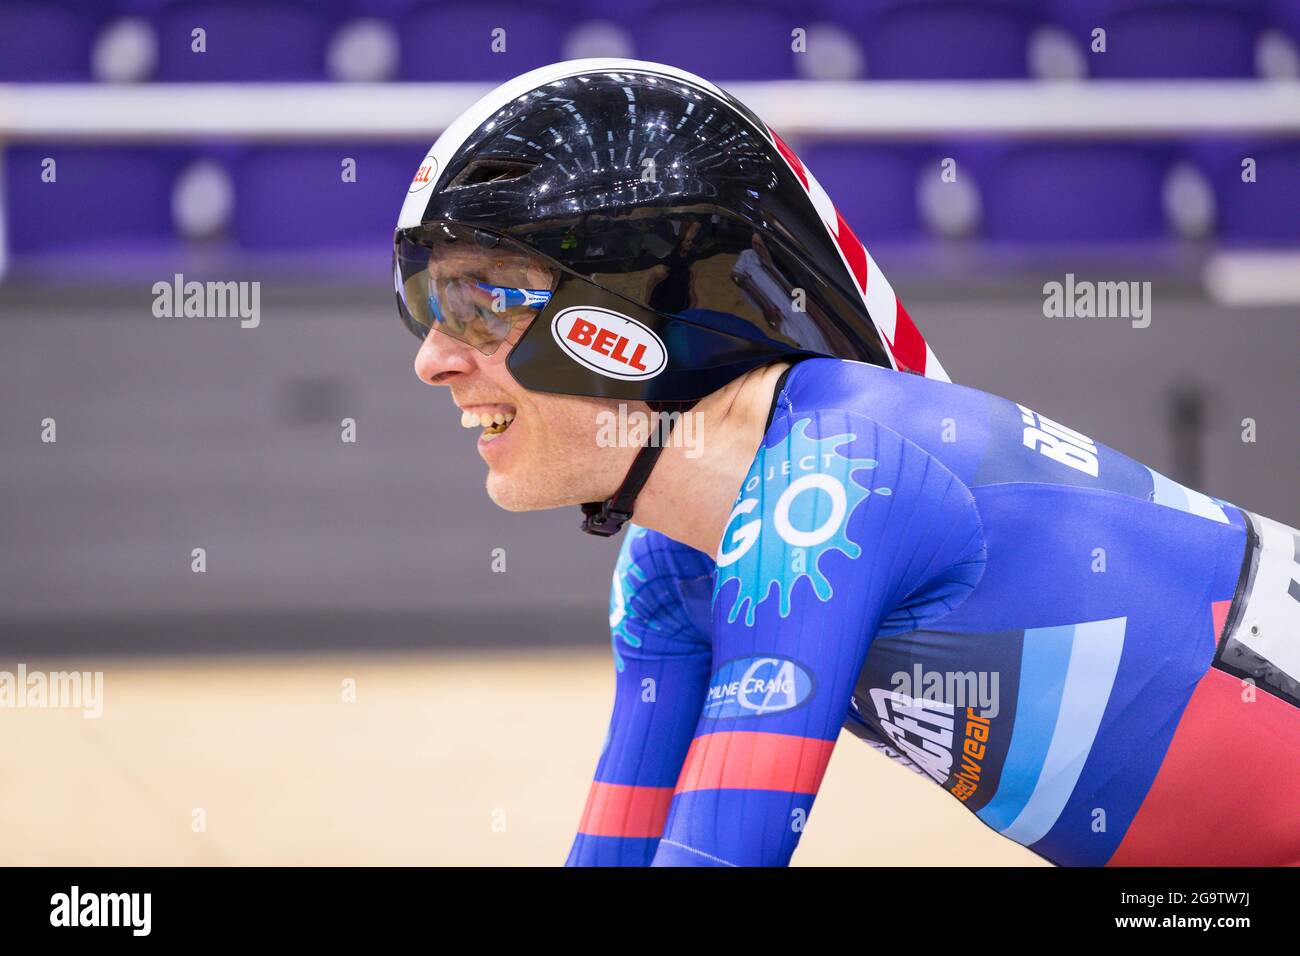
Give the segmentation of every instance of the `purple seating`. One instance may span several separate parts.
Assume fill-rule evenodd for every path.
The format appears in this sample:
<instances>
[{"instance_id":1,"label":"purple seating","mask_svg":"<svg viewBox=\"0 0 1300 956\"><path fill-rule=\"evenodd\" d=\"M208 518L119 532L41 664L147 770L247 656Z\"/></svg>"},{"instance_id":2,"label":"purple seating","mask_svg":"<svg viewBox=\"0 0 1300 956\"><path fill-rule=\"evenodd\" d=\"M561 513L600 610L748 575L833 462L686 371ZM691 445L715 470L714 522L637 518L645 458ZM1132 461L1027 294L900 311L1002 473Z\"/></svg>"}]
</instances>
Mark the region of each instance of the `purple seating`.
<instances>
[{"instance_id":1,"label":"purple seating","mask_svg":"<svg viewBox=\"0 0 1300 956\"><path fill-rule=\"evenodd\" d=\"M91 53L96 36L111 12L101 5L77 0L7 0L0 4L0 81L35 82L68 81L89 81L91 77Z\"/></svg>"},{"instance_id":2,"label":"purple seating","mask_svg":"<svg viewBox=\"0 0 1300 956\"><path fill-rule=\"evenodd\" d=\"M429 144L423 141L405 147L339 144L300 146L267 146L248 149L231 165L236 189L233 234L241 248L251 252L275 250L291 253L305 253L329 247L350 247L372 251L378 259L386 261L401 199ZM346 157L356 160L356 182L343 182L341 162Z\"/></svg>"},{"instance_id":3,"label":"purple seating","mask_svg":"<svg viewBox=\"0 0 1300 956\"><path fill-rule=\"evenodd\" d=\"M1040 4L1034 0L970 0L961 4L942 0L825 0L823 10L857 37L866 53L866 76L873 79L1012 79L1028 77L1028 41L1040 14Z\"/></svg>"},{"instance_id":4,"label":"purple seating","mask_svg":"<svg viewBox=\"0 0 1300 956\"><path fill-rule=\"evenodd\" d=\"M401 56L400 79L416 81L501 81L521 73L562 59L562 40L572 22L573 10L537 0L507 0L490 4L478 2L443 2L418 4L400 19ZM505 30L505 52L493 52L493 30Z\"/></svg>"},{"instance_id":5,"label":"purple seating","mask_svg":"<svg viewBox=\"0 0 1300 956\"><path fill-rule=\"evenodd\" d=\"M327 51L337 28L355 17L376 16L394 23L402 49L401 80L497 81L562 58L565 37L575 24L590 19L615 20L635 39L637 57L669 63L718 81L788 79L799 75L790 30L830 19L849 31L865 52L867 79L1026 78L1028 37L1043 22L1058 22L1080 43L1091 76L1103 78L1253 77L1259 33L1272 26L1300 44L1300 0L814 0L634 0L611 6L600 0L295 0L267 4L258 0L0 0L0 82L90 81L96 38L114 16L143 17L156 28L159 44L158 81L327 81ZM330 252L382 271L401 196L428 143L337 143L182 146L16 145L5 147L4 184L8 246L15 258L57 256L68 248L92 250L91 263L136 251L169 256L193 247L273 261ZM863 242L926 248L930 233L959 236L969 231L934 224L949 194L917 193L937 156L955 156L979 240L1001 254L1150 243L1155 251L1178 242L1166 215L1166 178L1176 159L1190 161L1214 193L1213 239L1232 246L1300 246L1300 140L1277 138L1179 142L963 140L941 144L814 141L796 148ZM218 159L220 222L210 231L175 224L175 194L180 175L201 156ZM1107 29L1108 52L1091 54L1089 32L1098 25ZM191 28L207 30L207 53L191 53ZM1257 162L1257 182L1241 181L1241 159L1249 155ZM57 159L58 182L41 182L41 159ZM357 160L357 182L340 179L342 158ZM506 30L506 53L492 53L492 30ZM1197 177L1192 177L1195 196L1206 195Z\"/></svg>"},{"instance_id":6,"label":"purple seating","mask_svg":"<svg viewBox=\"0 0 1300 956\"><path fill-rule=\"evenodd\" d=\"M1268 19L1271 25L1286 34L1294 41L1300 42L1300 2L1296 0L1269 0L1266 9Z\"/></svg>"},{"instance_id":7,"label":"purple seating","mask_svg":"<svg viewBox=\"0 0 1300 956\"><path fill-rule=\"evenodd\" d=\"M984 237L993 242L1073 245L1148 242L1171 238L1163 207L1163 181L1174 156L1171 146L1130 143L1087 142L1033 143L1000 147L976 165L983 205Z\"/></svg>"},{"instance_id":8,"label":"purple seating","mask_svg":"<svg viewBox=\"0 0 1300 956\"><path fill-rule=\"evenodd\" d=\"M1186 149L1187 158L1204 174L1215 196L1216 214L1216 234L1223 243L1236 246L1289 245L1300 244L1300 149L1300 144L1293 140L1243 140L1202 141L1191 144ZM1243 160L1248 157L1255 160L1255 182L1243 182Z\"/></svg>"},{"instance_id":9,"label":"purple seating","mask_svg":"<svg viewBox=\"0 0 1300 956\"><path fill-rule=\"evenodd\" d=\"M178 82L213 81L321 81L326 79L326 51L329 40L340 21L339 11L330 4L313 4L304 0L264 3L253 0L181 0L164 6L158 16L159 52L158 80ZM192 52L192 30L201 27L206 31L206 53Z\"/></svg>"},{"instance_id":10,"label":"purple seating","mask_svg":"<svg viewBox=\"0 0 1300 956\"><path fill-rule=\"evenodd\" d=\"M1050 7L1051 15L1081 44L1090 75L1097 78L1220 78L1256 76L1255 49L1259 33L1265 25L1263 0L1066 0L1055 0ZM1106 53L1092 53L1090 47L1092 30L1098 26L1106 30Z\"/></svg>"},{"instance_id":11,"label":"purple seating","mask_svg":"<svg viewBox=\"0 0 1300 956\"><path fill-rule=\"evenodd\" d=\"M16 146L7 148L4 159L8 242L15 255L91 247L108 253L163 246L175 238L171 210L172 187L190 151L171 147L69 146L69 144ZM42 160L48 156L56 161L57 182L42 182Z\"/></svg>"},{"instance_id":12,"label":"purple seating","mask_svg":"<svg viewBox=\"0 0 1300 956\"><path fill-rule=\"evenodd\" d=\"M647 9L633 26L638 58L669 64L702 75L714 81L791 79L796 75L791 32L796 27L809 27L812 17L792 13L778 4L721 0L707 5L690 2L664 2Z\"/></svg>"}]
</instances>

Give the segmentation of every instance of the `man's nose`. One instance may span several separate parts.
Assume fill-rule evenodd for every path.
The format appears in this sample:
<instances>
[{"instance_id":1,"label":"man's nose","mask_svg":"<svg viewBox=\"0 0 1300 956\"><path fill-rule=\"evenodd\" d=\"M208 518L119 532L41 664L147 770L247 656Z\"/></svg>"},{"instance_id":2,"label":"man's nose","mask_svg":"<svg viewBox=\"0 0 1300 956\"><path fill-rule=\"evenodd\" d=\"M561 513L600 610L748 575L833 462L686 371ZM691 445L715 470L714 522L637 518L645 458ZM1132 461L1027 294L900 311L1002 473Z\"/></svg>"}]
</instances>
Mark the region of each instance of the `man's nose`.
<instances>
[{"instance_id":1,"label":"man's nose","mask_svg":"<svg viewBox=\"0 0 1300 956\"><path fill-rule=\"evenodd\" d=\"M473 371L478 352L470 346L435 328L430 331L419 348L414 363L414 369L418 377L428 385L450 385L459 377Z\"/></svg>"}]
</instances>

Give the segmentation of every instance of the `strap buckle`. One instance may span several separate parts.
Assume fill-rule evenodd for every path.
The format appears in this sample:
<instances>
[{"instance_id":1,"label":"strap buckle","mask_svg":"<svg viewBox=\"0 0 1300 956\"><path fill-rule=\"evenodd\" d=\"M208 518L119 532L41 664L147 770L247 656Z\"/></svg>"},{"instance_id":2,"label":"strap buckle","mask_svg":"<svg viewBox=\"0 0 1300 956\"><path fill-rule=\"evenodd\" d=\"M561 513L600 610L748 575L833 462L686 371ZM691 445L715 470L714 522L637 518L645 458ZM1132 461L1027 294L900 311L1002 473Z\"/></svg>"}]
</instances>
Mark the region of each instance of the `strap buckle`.
<instances>
[{"instance_id":1,"label":"strap buckle","mask_svg":"<svg viewBox=\"0 0 1300 956\"><path fill-rule=\"evenodd\" d=\"M631 519L633 512L612 507L612 501L584 503L581 507L584 514L580 529L589 534L604 537L612 537L620 531L624 523Z\"/></svg>"}]
</instances>

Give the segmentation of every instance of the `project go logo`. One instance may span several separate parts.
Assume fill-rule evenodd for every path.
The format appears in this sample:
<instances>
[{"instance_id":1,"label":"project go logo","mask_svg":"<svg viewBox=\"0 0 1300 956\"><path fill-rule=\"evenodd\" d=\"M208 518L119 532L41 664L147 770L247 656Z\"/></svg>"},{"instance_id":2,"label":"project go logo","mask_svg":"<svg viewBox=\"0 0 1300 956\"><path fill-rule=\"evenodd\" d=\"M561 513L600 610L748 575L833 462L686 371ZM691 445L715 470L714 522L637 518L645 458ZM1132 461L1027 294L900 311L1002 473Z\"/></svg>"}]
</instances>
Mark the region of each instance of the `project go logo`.
<instances>
[{"instance_id":1,"label":"project go logo","mask_svg":"<svg viewBox=\"0 0 1300 956\"><path fill-rule=\"evenodd\" d=\"M865 488L850 477L854 471L877 468L877 460L845 458L837 448L857 439L852 432L817 439L807 436L811 418L797 420L784 443L762 450L746 478L738 500L729 517L717 558L716 598L724 585L735 579L740 585L727 619L733 623L744 609L746 626L753 626L757 606L767 599L775 583L778 589L781 617L790 615L793 587L800 578L808 577L819 600L829 601L834 589L817 564L825 553L834 549L853 559L861 554L860 546L848 538L845 531L849 517L870 494L891 495L891 488ZM765 531L765 523L788 547L754 548ZM761 499L775 502L768 512L756 514Z\"/></svg>"}]
</instances>

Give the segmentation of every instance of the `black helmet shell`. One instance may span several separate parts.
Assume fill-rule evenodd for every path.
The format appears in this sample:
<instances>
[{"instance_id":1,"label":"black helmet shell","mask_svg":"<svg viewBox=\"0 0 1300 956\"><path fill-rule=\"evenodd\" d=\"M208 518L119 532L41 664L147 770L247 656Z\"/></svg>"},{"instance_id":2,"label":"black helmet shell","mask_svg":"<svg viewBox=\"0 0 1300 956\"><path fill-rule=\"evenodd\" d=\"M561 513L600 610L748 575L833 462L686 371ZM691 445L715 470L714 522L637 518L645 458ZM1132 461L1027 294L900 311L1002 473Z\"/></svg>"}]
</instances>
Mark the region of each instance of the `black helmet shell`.
<instances>
[{"instance_id":1,"label":"black helmet shell","mask_svg":"<svg viewBox=\"0 0 1300 956\"><path fill-rule=\"evenodd\" d=\"M447 221L508 236L554 262L560 273L552 298L509 354L508 369L525 388L556 393L661 402L694 402L752 368L785 357L826 354L948 379L881 273L814 178L779 137L734 98L699 77L667 66L628 60L580 60L560 63L515 78L484 97L442 134L416 173L398 223L398 239L419 242L421 231Z\"/></svg>"}]
</instances>

